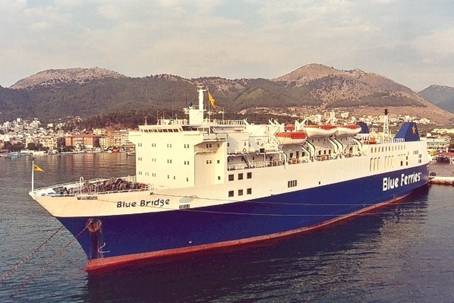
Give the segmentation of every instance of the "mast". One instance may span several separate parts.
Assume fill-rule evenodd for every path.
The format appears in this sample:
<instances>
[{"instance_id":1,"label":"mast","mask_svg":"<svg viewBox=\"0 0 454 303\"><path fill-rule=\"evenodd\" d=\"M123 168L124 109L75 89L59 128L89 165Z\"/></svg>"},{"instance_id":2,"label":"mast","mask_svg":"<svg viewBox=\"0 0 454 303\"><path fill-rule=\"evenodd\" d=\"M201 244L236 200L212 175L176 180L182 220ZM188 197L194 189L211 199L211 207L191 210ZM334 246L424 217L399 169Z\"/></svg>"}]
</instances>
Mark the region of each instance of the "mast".
<instances>
[{"instance_id":1,"label":"mast","mask_svg":"<svg viewBox=\"0 0 454 303\"><path fill-rule=\"evenodd\" d=\"M34 166L35 166L34 162L34 158L32 158L31 173L31 191L33 194L34 190Z\"/></svg>"},{"instance_id":2,"label":"mast","mask_svg":"<svg viewBox=\"0 0 454 303\"><path fill-rule=\"evenodd\" d=\"M383 142L387 141L389 137L389 122L388 113L388 109L385 109L384 112L383 130Z\"/></svg>"}]
</instances>

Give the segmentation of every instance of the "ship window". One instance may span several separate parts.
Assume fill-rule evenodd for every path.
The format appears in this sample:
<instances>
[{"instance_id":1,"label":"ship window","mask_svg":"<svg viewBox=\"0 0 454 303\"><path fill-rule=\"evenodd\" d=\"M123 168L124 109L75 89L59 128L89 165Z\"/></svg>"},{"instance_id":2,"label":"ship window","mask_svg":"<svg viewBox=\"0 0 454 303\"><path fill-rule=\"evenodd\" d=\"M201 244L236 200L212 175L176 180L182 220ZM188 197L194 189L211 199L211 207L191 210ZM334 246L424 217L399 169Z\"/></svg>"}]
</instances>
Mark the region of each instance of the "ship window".
<instances>
[{"instance_id":1,"label":"ship window","mask_svg":"<svg viewBox=\"0 0 454 303\"><path fill-rule=\"evenodd\" d=\"M401 166L403 166L403 161L401 161Z\"/></svg>"},{"instance_id":2,"label":"ship window","mask_svg":"<svg viewBox=\"0 0 454 303\"><path fill-rule=\"evenodd\" d=\"M243 189L239 189L241 190L238 190L238 195L241 196L243 195Z\"/></svg>"},{"instance_id":3,"label":"ship window","mask_svg":"<svg viewBox=\"0 0 454 303\"><path fill-rule=\"evenodd\" d=\"M211 164L212 162L212 160L206 160L206 164Z\"/></svg>"},{"instance_id":4,"label":"ship window","mask_svg":"<svg viewBox=\"0 0 454 303\"><path fill-rule=\"evenodd\" d=\"M228 197L233 197L234 195L234 191L233 190L228 192Z\"/></svg>"},{"instance_id":5,"label":"ship window","mask_svg":"<svg viewBox=\"0 0 454 303\"><path fill-rule=\"evenodd\" d=\"M251 179L252 177L252 172L248 172L247 175L247 179Z\"/></svg>"},{"instance_id":6,"label":"ship window","mask_svg":"<svg viewBox=\"0 0 454 303\"><path fill-rule=\"evenodd\" d=\"M251 188L247 188L247 194L250 195L252 194L252 189Z\"/></svg>"},{"instance_id":7,"label":"ship window","mask_svg":"<svg viewBox=\"0 0 454 303\"><path fill-rule=\"evenodd\" d=\"M170 179L170 175L167 175L167 179Z\"/></svg>"},{"instance_id":8,"label":"ship window","mask_svg":"<svg viewBox=\"0 0 454 303\"><path fill-rule=\"evenodd\" d=\"M156 177L156 173L152 173L152 177Z\"/></svg>"},{"instance_id":9,"label":"ship window","mask_svg":"<svg viewBox=\"0 0 454 303\"><path fill-rule=\"evenodd\" d=\"M221 180L221 177L219 176L216 178L219 180Z\"/></svg>"},{"instance_id":10,"label":"ship window","mask_svg":"<svg viewBox=\"0 0 454 303\"><path fill-rule=\"evenodd\" d=\"M292 181L288 181L288 185L289 189L291 187L296 187L297 185L297 180L290 180Z\"/></svg>"},{"instance_id":11,"label":"ship window","mask_svg":"<svg viewBox=\"0 0 454 303\"><path fill-rule=\"evenodd\" d=\"M321 150L320 151L319 149L318 154L321 155Z\"/></svg>"},{"instance_id":12,"label":"ship window","mask_svg":"<svg viewBox=\"0 0 454 303\"><path fill-rule=\"evenodd\" d=\"M217 160L217 163L220 164L220 160Z\"/></svg>"},{"instance_id":13,"label":"ship window","mask_svg":"<svg viewBox=\"0 0 454 303\"><path fill-rule=\"evenodd\" d=\"M243 180L243 173L239 173L238 176L238 180Z\"/></svg>"},{"instance_id":14,"label":"ship window","mask_svg":"<svg viewBox=\"0 0 454 303\"><path fill-rule=\"evenodd\" d=\"M231 181L235 180L234 179L234 175L232 174L231 174L228 176L228 180Z\"/></svg>"},{"instance_id":15,"label":"ship window","mask_svg":"<svg viewBox=\"0 0 454 303\"><path fill-rule=\"evenodd\" d=\"M142 145L142 143L138 143L138 147L141 147Z\"/></svg>"}]
</instances>

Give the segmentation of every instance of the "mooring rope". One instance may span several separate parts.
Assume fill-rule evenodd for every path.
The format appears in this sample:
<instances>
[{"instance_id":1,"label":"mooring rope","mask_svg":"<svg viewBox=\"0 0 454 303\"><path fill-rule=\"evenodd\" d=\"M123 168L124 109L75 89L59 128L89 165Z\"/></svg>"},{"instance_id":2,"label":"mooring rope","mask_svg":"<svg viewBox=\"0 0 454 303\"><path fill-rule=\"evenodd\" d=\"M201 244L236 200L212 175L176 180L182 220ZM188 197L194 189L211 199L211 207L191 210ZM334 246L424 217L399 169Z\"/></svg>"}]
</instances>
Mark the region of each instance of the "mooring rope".
<instances>
[{"instance_id":1,"label":"mooring rope","mask_svg":"<svg viewBox=\"0 0 454 303\"><path fill-rule=\"evenodd\" d=\"M20 266L26 263L42 248L64 228L64 226L63 225L58 228L47 238L43 241L28 254L19 259L20 260L16 262L11 269L7 270L0 275L0 284L2 284L13 274L18 270Z\"/></svg>"},{"instance_id":2,"label":"mooring rope","mask_svg":"<svg viewBox=\"0 0 454 303\"><path fill-rule=\"evenodd\" d=\"M87 230L89 223L87 223L83 229L75 236L70 240L59 250L51 256L49 257L50 261L46 262L42 267L43 267L43 269L48 269L52 262L57 258L61 257L67 252L67 248L77 240L82 234L84 232ZM16 297L19 293L19 291L32 282L35 277L40 273L44 273L44 270L42 271L35 271L30 275L25 277L21 284L17 287L15 293L10 296L12 297ZM63 226L60 227L63 228Z\"/></svg>"}]
</instances>

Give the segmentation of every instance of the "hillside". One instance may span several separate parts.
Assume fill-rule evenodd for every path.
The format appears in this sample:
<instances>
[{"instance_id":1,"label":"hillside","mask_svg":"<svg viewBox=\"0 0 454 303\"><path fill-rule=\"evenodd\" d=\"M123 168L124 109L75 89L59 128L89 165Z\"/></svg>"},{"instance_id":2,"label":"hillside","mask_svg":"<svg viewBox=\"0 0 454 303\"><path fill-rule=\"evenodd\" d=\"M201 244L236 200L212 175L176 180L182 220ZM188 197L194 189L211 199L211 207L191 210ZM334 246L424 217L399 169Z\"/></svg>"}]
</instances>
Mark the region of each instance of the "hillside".
<instances>
[{"instance_id":1,"label":"hillside","mask_svg":"<svg viewBox=\"0 0 454 303\"><path fill-rule=\"evenodd\" d=\"M431 102L437 106L450 112L454 114L454 87L436 85L432 85L418 93L419 95Z\"/></svg>"},{"instance_id":2,"label":"hillside","mask_svg":"<svg viewBox=\"0 0 454 303\"><path fill-rule=\"evenodd\" d=\"M329 108L347 106L425 106L424 101L415 93L408 88L382 76L358 70L354 70L344 71L318 64L309 64L273 80L282 83L291 88L298 87L305 88L310 95L321 101L322 105Z\"/></svg>"},{"instance_id":3,"label":"hillside","mask_svg":"<svg viewBox=\"0 0 454 303\"><path fill-rule=\"evenodd\" d=\"M83 84L94 80L110 78L125 78L125 76L113 71L97 67L93 68L79 68L57 69L53 69L42 71L16 82L11 88L16 89L27 89L37 87L52 87L67 84Z\"/></svg>"},{"instance_id":4,"label":"hillside","mask_svg":"<svg viewBox=\"0 0 454 303\"><path fill-rule=\"evenodd\" d=\"M135 110L148 111L165 110L169 111L178 110L196 99L196 86L200 84L207 86L226 112L238 112L242 110L253 110L258 107L273 110L277 108L281 111L297 108L302 113L324 109L338 109L364 113L381 113L384 107L392 107L391 112L398 114L410 114L429 118L441 124L447 124L454 116L440 109L422 98L408 88L382 76L357 70L343 71L317 64L310 64L275 79L228 79L217 77L205 77L189 79L167 74L136 78L126 77L114 72L102 72L93 74L94 69L72 73L75 69L39 73L16 83L12 88L0 88L0 120L9 120L19 117L37 117L46 120L75 115L86 117L108 113Z\"/></svg>"}]
</instances>

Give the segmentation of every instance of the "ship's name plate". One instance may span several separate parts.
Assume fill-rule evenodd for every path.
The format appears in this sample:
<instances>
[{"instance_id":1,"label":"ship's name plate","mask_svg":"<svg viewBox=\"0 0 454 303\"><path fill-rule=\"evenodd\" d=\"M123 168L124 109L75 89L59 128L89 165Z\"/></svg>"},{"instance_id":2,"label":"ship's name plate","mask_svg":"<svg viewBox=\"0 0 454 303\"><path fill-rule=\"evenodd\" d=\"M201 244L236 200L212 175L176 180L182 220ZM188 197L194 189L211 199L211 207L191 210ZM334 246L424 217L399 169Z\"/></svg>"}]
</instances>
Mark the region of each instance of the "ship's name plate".
<instances>
[{"instance_id":1,"label":"ship's name plate","mask_svg":"<svg viewBox=\"0 0 454 303\"><path fill-rule=\"evenodd\" d=\"M415 183L419 182L421 179L421 172L414 172L416 173L408 174L401 174L400 178L398 177L392 178L394 177L384 177L383 180L383 184L382 191L386 191L401 187Z\"/></svg>"},{"instance_id":2,"label":"ship's name plate","mask_svg":"<svg viewBox=\"0 0 454 303\"><path fill-rule=\"evenodd\" d=\"M169 205L170 203L170 199L165 199L157 198L159 199L151 200L130 201L118 201L116 204L117 208L142 207L161 207L161 208Z\"/></svg>"}]
</instances>

